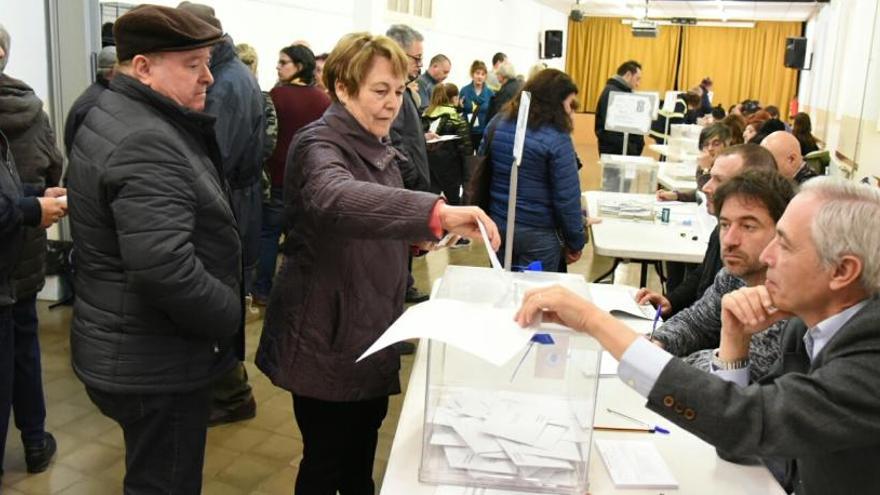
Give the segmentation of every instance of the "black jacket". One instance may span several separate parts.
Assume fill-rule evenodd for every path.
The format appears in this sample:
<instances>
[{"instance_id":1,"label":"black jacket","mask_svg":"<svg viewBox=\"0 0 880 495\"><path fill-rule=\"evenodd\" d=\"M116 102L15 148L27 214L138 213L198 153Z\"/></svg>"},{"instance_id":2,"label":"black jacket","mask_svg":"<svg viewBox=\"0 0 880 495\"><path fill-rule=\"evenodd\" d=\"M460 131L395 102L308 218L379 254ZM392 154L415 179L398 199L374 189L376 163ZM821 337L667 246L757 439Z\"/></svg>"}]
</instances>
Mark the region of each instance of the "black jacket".
<instances>
[{"instance_id":1,"label":"black jacket","mask_svg":"<svg viewBox=\"0 0 880 495\"><path fill-rule=\"evenodd\" d=\"M89 111L94 107L101 94L107 89L109 82L98 76L98 80L90 85L74 102L71 107L66 118L64 130L64 144L67 154L70 155L75 135Z\"/></svg>"},{"instance_id":2,"label":"black jacket","mask_svg":"<svg viewBox=\"0 0 880 495\"><path fill-rule=\"evenodd\" d=\"M436 194L445 193L447 200L452 204L460 204L460 185L468 183L469 175L467 157L472 156L474 152L470 136L470 129L468 125L452 106L443 106L434 110L430 116L426 115L422 117L423 129L427 132L435 121L440 121L435 125L437 135L457 135L458 139L436 143L428 145L428 156L431 178L431 192Z\"/></svg>"},{"instance_id":3,"label":"black jacket","mask_svg":"<svg viewBox=\"0 0 880 495\"><path fill-rule=\"evenodd\" d=\"M623 153L624 136L622 132L608 131L604 130L610 94L613 91L632 93L631 88L621 81L613 77L607 81L597 104L595 118L595 131L598 141L600 154L631 155L641 155L644 145L644 136L636 134L630 134L626 153Z\"/></svg>"},{"instance_id":4,"label":"black jacket","mask_svg":"<svg viewBox=\"0 0 880 495\"><path fill-rule=\"evenodd\" d=\"M213 48L210 68L215 81L208 91L205 112L216 117L215 131L222 161L223 172L233 190L248 187L259 181L262 171L266 122L263 97L256 79L237 57L231 40L227 38Z\"/></svg>"},{"instance_id":5,"label":"black jacket","mask_svg":"<svg viewBox=\"0 0 880 495\"><path fill-rule=\"evenodd\" d=\"M230 338L242 327L242 317L240 241L222 177L211 116L182 107L129 76L118 74L87 116L74 141L68 175L69 212L77 264L74 281L77 294L71 330L71 348L74 371L89 386L112 393L161 393L180 392L204 387L234 364Z\"/></svg>"},{"instance_id":6,"label":"black jacket","mask_svg":"<svg viewBox=\"0 0 880 495\"><path fill-rule=\"evenodd\" d=\"M35 226L39 224L41 213L39 204L35 197L23 197L22 188L8 140L0 130L0 307L11 306L15 301L15 293L11 278L12 272L21 253L23 237L23 226L28 225Z\"/></svg>"},{"instance_id":7,"label":"black jacket","mask_svg":"<svg viewBox=\"0 0 880 495\"><path fill-rule=\"evenodd\" d=\"M488 114L486 122L490 122L495 115L511 100L516 97L524 85L522 81L516 78L509 78L505 82L493 96L490 102Z\"/></svg>"},{"instance_id":8,"label":"black jacket","mask_svg":"<svg viewBox=\"0 0 880 495\"><path fill-rule=\"evenodd\" d=\"M62 168L62 156L55 143L55 137L42 103L29 85L6 75L0 75L0 129L6 134L22 185L23 196L41 196L46 187L53 187L59 184ZM20 257L13 274L13 280L17 298L26 298L34 295L44 286L44 264L46 249L46 230L36 227L26 227L23 231L23 244Z\"/></svg>"},{"instance_id":9,"label":"black jacket","mask_svg":"<svg viewBox=\"0 0 880 495\"><path fill-rule=\"evenodd\" d=\"M404 187L410 190L425 191L430 191L430 176L426 145L419 112L412 95L411 90L407 88L404 92L402 105L390 131L391 144L402 153L407 160L399 163Z\"/></svg>"},{"instance_id":10,"label":"black jacket","mask_svg":"<svg viewBox=\"0 0 880 495\"><path fill-rule=\"evenodd\" d=\"M723 267L720 250L719 227L716 227L711 233L703 261L697 268L688 272L684 280L671 292L667 296L672 308L670 316L690 306L701 297L704 293L713 283L716 275Z\"/></svg>"}]
</instances>

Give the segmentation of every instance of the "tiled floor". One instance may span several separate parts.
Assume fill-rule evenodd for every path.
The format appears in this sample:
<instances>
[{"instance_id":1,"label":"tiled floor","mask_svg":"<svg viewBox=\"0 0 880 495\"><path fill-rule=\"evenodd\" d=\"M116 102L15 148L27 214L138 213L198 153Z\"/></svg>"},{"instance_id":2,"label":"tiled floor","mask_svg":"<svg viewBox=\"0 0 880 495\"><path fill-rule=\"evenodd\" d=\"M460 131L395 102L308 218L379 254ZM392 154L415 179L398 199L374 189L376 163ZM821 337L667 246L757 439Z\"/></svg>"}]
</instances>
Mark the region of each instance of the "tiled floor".
<instances>
[{"instance_id":1,"label":"tiled floor","mask_svg":"<svg viewBox=\"0 0 880 495\"><path fill-rule=\"evenodd\" d=\"M47 427L58 439L59 451L50 469L38 475L28 475L25 471L22 448L16 428L11 424L6 444L6 460L0 493L7 495L34 494L74 494L95 495L120 493L124 469L124 452L121 432L114 422L104 417L90 401L70 367L68 333L71 310L67 306L49 311L45 303L40 303L39 310L45 391L47 399ZM207 442L203 492L212 495L239 494L291 494L301 453L301 438L293 417L290 394L273 386L253 365L253 357L261 329L262 319L247 325L248 360L246 364L258 406L257 416L252 420L210 429ZM476 244L465 248L441 251L415 261L414 270L418 287L426 292L449 263L488 266L482 244ZM388 415L381 428L374 477L380 487L403 399L403 394L392 397ZM576 139L576 144L586 166L582 172L583 189L596 187L595 145ZM610 266L610 259L594 259L588 247L582 260L570 267L571 272L594 276ZM402 358L401 379L404 389L411 370L412 356ZM637 283L637 270L633 269L624 282ZM591 123L578 120L579 129L592 129ZM656 277L650 283L657 287Z\"/></svg>"}]
</instances>

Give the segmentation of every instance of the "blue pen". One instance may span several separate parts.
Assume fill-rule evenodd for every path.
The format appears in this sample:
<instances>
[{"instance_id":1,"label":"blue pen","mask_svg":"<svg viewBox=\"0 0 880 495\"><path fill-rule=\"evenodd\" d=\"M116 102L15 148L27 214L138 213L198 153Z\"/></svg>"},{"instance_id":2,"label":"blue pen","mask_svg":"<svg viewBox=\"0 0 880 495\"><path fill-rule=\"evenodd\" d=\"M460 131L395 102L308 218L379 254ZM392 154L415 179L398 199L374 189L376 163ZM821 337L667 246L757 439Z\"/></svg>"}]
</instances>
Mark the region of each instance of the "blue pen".
<instances>
[{"instance_id":1,"label":"blue pen","mask_svg":"<svg viewBox=\"0 0 880 495\"><path fill-rule=\"evenodd\" d=\"M658 304L653 321L652 330L650 335L649 338L650 341L653 341L653 336L656 329L661 316L662 306Z\"/></svg>"},{"instance_id":2,"label":"blue pen","mask_svg":"<svg viewBox=\"0 0 880 495\"><path fill-rule=\"evenodd\" d=\"M630 416L609 408L605 408L608 412L624 418L633 422L639 424L648 428L651 433L670 434L670 431L657 425L652 426L646 422L642 421Z\"/></svg>"}]
</instances>

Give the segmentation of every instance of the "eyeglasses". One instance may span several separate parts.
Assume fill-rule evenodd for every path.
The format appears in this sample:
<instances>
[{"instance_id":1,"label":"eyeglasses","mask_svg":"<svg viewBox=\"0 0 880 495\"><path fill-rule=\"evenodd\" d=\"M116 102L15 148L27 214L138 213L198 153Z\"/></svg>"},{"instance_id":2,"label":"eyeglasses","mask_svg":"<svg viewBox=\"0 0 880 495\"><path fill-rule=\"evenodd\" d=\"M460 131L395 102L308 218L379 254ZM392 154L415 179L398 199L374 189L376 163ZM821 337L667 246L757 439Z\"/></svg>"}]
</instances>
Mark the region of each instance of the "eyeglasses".
<instances>
[{"instance_id":1,"label":"eyeglasses","mask_svg":"<svg viewBox=\"0 0 880 495\"><path fill-rule=\"evenodd\" d=\"M423 56L421 55L416 56L409 54L406 55L413 60L416 64L418 66L422 66L423 64Z\"/></svg>"}]
</instances>

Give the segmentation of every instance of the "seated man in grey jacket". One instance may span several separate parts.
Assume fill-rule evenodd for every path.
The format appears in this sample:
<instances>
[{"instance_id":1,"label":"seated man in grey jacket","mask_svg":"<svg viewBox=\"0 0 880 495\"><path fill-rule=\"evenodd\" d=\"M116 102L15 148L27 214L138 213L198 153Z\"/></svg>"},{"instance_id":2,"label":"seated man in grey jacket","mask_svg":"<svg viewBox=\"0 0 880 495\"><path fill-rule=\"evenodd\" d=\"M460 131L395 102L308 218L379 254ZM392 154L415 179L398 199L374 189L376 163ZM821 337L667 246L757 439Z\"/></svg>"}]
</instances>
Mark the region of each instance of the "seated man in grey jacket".
<instances>
[{"instance_id":1,"label":"seated man in grey jacket","mask_svg":"<svg viewBox=\"0 0 880 495\"><path fill-rule=\"evenodd\" d=\"M543 312L543 321L558 322L592 335L620 362L619 377L647 399L647 407L730 455L787 458L786 489L801 495L836 493L880 493L880 420L880 366L880 323L880 257L880 190L841 179L821 177L806 182L778 222L775 237L760 256L768 266L765 284L740 289L723 297L721 342L712 364L713 373L698 371L646 340L606 312L560 286L527 292L516 320L527 325ZM757 382L749 383L749 348L754 336L775 322L791 318L783 331L780 360L770 373Z\"/></svg>"},{"instance_id":2,"label":"seated man in grey jacket","mask_svg":"<svg viewBox=\"0 0 880 495\"><path fill-rule=\"evenodd\" d=\"M775 233L776 223L795 194L795 185L775 171L752 170L735 177L721 186L714 195L715 211L719 212L719 237L724 268L716 274L713 285L709 287L698 301L673 316L653 334L654 342L672 354L681 357L687 356L684 361L708 371L712 352L719 344L721 329L721 300L724 295L746 286L753 287L764 283L767 265L759 259L761 253L772 240ZM756 380L768 372L779 356L779 344L785 321L780 321L753 339L749 354L751 361L751 377Z\"/></svg>"}]
</instances>

